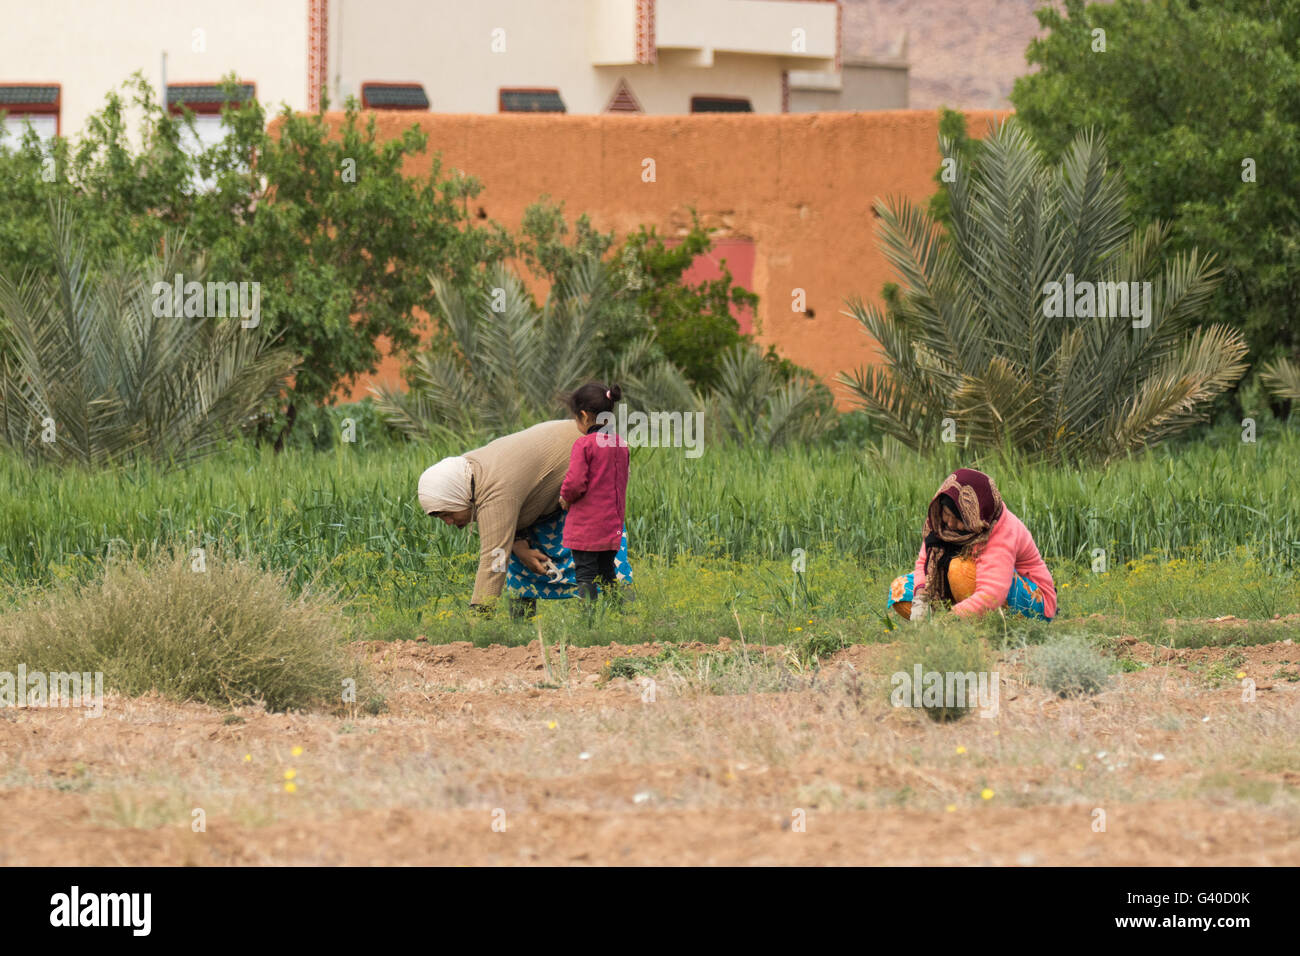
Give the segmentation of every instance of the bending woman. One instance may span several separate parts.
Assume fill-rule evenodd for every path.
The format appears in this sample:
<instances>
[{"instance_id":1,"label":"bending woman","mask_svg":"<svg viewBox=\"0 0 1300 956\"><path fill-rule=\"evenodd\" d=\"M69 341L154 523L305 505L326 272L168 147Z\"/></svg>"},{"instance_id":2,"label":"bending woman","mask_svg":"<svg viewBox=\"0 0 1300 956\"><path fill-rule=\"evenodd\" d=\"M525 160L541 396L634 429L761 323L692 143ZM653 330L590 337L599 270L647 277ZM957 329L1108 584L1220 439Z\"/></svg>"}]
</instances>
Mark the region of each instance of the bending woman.
<instances>
[{"instance_id":1,"label":"bending woman","mask_svg":"<svg viewBox=\"0 0 1300 956\"><path fill-rule=\"evenodd\" d=\"M511 614L530 614L538 598L566 598L575 596L575 575L572 555L562 545L564 514L559 505L560 489L569 466L573 445L584 435L573 419L544 422L493 441L484 447L442 460L425 470L418 480L418 496L421 509L430 516L460 529L476 522L479 534L480 556L470 606L484 608L509 588ZM631 581L631 570L626 558L626 537L624 533L616 564L619 579Z\"/></svg>"},{"instance_id":2,"label":"bending woman","mask_svg":"<svg viewBox=\"0 0 1300 956\"><path fill-rule=\"evenodd\" d=\"M953 612L961 616L977 616L1003 606L1024 616L1050 620L1056 615L1057 601L1053 580L1027 527L1005 505L991 477L972 469L959 469L946 478L931 501L923 529L923 540L913 572L893 580L887 605L907 619L922 619L932 605L951 602Z\"/></svg>"}]
</instances>

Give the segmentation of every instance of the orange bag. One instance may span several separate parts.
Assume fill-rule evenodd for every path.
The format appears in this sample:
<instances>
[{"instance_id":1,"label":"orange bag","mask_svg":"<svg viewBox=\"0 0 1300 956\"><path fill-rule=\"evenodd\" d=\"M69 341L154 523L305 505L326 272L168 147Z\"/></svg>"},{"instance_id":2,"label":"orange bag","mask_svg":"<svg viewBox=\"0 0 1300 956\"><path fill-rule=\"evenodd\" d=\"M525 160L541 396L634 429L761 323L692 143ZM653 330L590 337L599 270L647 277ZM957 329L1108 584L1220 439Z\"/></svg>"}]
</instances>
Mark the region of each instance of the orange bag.
<instances>
[{"instance_id":1,"label":"orange bag","mask_svg":"<svg viewBox=\"0 0 1300 956\"><path fill-rule=\"evenodd\" d=\"M949 561L948 572L948 581L949 589L955 602L963 601L975 594L976 586L976 562L973 558L959 557L954 557Z\"/></svg>"}]
</instances>

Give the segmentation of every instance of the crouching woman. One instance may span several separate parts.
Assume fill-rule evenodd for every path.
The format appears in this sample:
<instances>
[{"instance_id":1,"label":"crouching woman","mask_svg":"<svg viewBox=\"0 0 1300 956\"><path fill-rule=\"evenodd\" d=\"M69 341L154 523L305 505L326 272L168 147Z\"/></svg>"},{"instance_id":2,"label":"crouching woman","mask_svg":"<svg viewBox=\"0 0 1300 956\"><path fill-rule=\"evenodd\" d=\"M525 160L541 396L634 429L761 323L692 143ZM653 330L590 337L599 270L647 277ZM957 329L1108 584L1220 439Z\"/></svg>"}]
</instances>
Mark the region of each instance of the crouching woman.
<instances>
[{"instance_id":1,"label":"crouching woman","mask_svg":"<svg viewBox=\"0 0 1300 956\"><path fill-rule=\"evenodd\" d=\"M955 614L965 617L978 616L1001 607L1031 618L1050 620L1056 615L1057 601L1053 580L1026 525L1007 508L990 476L972 469L959 469L946 478L931 501L923 528L923 540L913 572L893 580L887 605L905 619L920 620L935 606L950 603Z\"/></svg>"}]
</instances>

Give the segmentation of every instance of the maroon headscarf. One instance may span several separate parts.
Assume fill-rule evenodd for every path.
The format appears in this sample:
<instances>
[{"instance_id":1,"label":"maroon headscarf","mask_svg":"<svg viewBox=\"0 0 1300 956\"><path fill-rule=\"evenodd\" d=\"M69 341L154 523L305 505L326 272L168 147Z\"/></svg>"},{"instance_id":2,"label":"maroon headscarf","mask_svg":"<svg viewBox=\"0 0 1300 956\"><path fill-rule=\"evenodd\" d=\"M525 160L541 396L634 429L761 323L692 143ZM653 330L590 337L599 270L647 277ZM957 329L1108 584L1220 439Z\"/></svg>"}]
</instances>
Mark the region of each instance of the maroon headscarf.
<instances>
[{"instance_id":1,"label":"maroon headscarf","mask_svg":"<svg viewBox=\"0 0 1300 956\"><path fill-rule=\"evenodd\" d=\"M1003 511L1003 501L992 479L980 471L962 468L947 476L930 503L923 531L926 550L926 579L925 590L930 599L951 600L947 577L948 565L952 557L965 553L987 540L989 533ZM964 530L953 531L946 528L941 520L945 500L950 503L964 525Z\"/></svg>"}]
</instances>

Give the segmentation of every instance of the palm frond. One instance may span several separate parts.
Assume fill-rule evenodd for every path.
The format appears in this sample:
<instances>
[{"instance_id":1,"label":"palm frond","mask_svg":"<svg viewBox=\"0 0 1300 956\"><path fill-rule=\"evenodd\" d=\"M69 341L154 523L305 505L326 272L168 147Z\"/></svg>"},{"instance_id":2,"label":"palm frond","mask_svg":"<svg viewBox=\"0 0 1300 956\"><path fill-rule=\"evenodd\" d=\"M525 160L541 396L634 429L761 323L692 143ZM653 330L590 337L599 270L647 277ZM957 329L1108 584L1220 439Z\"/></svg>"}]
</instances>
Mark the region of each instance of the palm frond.
<instances>
[{"instance_id":1,"label":"palm frond","mask_svg":"<svg viewBox=\"0 0 1300 956\"><path fill-rule=\"evenodd\" d=\"M180 239L168 241L166 254L143 266L118 261L105 264L88 262L77 235L75 222L65 206L52 203L49 214L50 240L56 270L52 280L30 275L19 282L0 275L0 313L8 337L5 362L0 374L0 438L35 459L95 466L144 455L166 462L182 462L213 451L220 436L232 431L279 392L297 364L294 356L273 344L262 330L240 328L237 320L194 319L156 309L155 283L161 281L170 291L172 275L183 271L191 280L203 277L202 259L189 258Z\"/></svg>"},{"instance_id":2,"label":"palm frond","mask_svg":"<svg viewBox=\"0 0 1300 956\"><path fill-rule=\"evenodd\" d=\"M1261 379L1273 395L1280 399L1300 402L1300 365L1288 359L1282 358L1266 364L1261 371Z\"/></svg>"},{"instance_id":3,"label":"palm frond","mask_svg":"<svg viewBox=\"0 0 1300 956\"><path fill-rule=\"evenodd\" d=\"M1196 250L1166 258L1167 226L1156 224L1136 230L1125 213L1121 175L1110 168L1102 136L1079 133L1056 166L1049 166L1013 118L991 130L974 163L962 167L949 189L950 228L945 232L921 208L902 199L881 203L881 249L904 288L890 312L852 300L849 312L879 348L878 365L839 376L863 411L887 434L910 448L932 447L942 419L951 416L975 447L1011 448L1028 456L1059 459L1104 458L1168 438L1200 418L1206 404L1244 374L1242 339L1228 330L1195 326L1220 277L1219 270ZM1048 291L1075 288L1095 293L1091 315L1084 297L1057 316L1046 307ZM1138 283L1146 321L1135 321L1131 283ZM945 156L953 155L952 143L940 142ZM1094 306L1104 295L1107 315Z\"/></svg>"}]
</instances>

